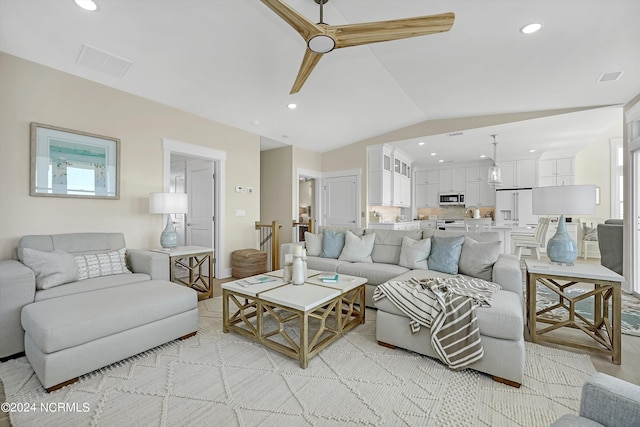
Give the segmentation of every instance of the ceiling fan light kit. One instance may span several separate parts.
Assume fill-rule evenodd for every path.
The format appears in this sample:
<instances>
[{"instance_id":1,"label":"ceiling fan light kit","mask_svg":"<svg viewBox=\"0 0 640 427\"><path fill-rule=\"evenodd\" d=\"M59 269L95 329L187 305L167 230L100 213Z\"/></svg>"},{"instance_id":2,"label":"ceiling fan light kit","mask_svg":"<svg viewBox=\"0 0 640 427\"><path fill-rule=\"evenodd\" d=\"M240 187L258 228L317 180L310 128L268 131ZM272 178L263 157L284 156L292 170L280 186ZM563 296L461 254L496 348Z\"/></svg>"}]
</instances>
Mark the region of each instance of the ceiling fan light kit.
<instances>
[{"instance_id":1,"label":"ceiling fan light kit","mask_svg":"<svg viewBox=\"0 0 640 427\"><path fill-rule=\"evenodd\" d=\"M290 93L293 94L299 91L323 55L335 49L414 37L449 31L453 25L455 16L452 12L434 15L376 22L340 25L328 25L323 22L323 5L329 0L314 0L320 7L320 22L315 24L282 1L278 0L260 0L301 35L307 44L307 49L297 76Z\"/></svg>"}]
</instances>

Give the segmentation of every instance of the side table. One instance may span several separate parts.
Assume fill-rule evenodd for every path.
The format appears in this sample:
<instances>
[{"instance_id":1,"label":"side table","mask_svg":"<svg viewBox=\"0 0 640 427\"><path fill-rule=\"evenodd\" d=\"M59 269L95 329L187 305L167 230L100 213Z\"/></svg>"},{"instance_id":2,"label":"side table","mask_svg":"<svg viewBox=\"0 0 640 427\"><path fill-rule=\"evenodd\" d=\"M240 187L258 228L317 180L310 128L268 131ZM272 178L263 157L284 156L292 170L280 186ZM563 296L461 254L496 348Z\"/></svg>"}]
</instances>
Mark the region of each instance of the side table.
<instances>
[{"instance_id":1,"label":"side table","mask_svg":"<svg viewBox=\"0 0 640 427\"><path fill-rule=\"evenodd\" d=\"M212 297L213 279L213 248L194 246L179 246L179 247L168 249L151 249L153 251L167 254L169 256L170 268L170 281L182 284L195 290L198 294L198 301ZM181 267L185 268L188 272L188 278L176 277L176 271Z\"/></svg>"},{"instance_id":2,"label":"side table","mask_svg":"<svg viewBox=\"0 0 640 427\"><path fill-rule=\"evenodd\" d=\"M577 264L573 266L561 266L542 261L525 260L527 275L526 293L527 303L527 316L530 340L532 342L544 341L579 349L597 352L611 356L614 364L621 364L621 282L625 279L618 274L598 264ZM595 341L594 346L553 336L548 333L564 327L579 329ZM538 283L545 286L558 295L558 303L546 308L538 310L536 304L536 288ZM588 319L575 311L576 303L593 295L593 320ZM565 290L579 283L593 285L593 290L589 290L577 296L568 294ZM555 320L543 317L545 313L558 308L566 309L568 317L562 320ZM537 323L545 323L551 325L541 329L537 329Z\"/></svg>"}]
</instances>

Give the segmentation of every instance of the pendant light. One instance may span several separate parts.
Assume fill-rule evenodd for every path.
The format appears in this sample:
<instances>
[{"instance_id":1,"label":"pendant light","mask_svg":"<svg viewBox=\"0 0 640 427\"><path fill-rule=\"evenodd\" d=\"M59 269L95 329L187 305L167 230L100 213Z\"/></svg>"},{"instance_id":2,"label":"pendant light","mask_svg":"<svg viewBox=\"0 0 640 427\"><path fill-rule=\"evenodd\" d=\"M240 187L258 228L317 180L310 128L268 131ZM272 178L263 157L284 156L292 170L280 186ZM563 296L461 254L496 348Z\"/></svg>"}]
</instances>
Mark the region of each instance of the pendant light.
<instances>
[{"instance_id":1,"label":"pendant light","mask_svg":"<svg viewBox=\"0 0 640 427\"><path fill-rule=\"evenodd\" d=\"M501 172L500 168L496 165L497 157L497 149L496 134L492 135L493 139L493 150L494 148L493 157L493 165L489 168L488 173L488 178L487 182L489 186L493 187L497 187L502 186Z\"/></svg>"}]
</instances>

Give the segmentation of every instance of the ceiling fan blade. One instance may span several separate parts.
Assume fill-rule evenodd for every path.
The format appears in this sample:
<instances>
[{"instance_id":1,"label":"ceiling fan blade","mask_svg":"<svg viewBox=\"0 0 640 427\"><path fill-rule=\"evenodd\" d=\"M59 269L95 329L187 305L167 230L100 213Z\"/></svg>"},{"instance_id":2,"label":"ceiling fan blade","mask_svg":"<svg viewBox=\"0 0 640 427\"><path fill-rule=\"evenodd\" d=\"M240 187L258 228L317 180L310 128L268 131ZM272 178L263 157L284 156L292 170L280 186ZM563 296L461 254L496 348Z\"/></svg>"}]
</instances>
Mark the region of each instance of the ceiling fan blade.
<instances>
[{"instance_id":1,"label":"ceiling fan blade","mask_svg":"<svg viewBox=\"0 0 640 427\"><path fill-rule=\"evenodd\" d=\"M324 30L303 16L286 4L280 0L261 0L262 2L298 32L304 39L306 41L313 35L319 33L323 33Z\"/></svg>"},{"instance_id":2,"label":"ceiling fan blade","mask_svg":"<svg viewBox=\"0 0 640 427\"><path fill-rule=\"evenodd\" d=\"M295 82L290 93L290 94L294 94L298 92L304 84L311 73L323 55L323 54L314 52L308 49L306 49L304 57L302 63Z\"/></svg>"},{"instance_id":3,"label":"ceiling fan blade","mask_svg":"<svg viewBox=\"0 0 640 427\"><path fill-rule=\"evenodd\" d=\"M402 19L386 21L330 26L326 27L326 33L332 36L336 42L336 48L341 48L367 44L420 36L449 31L454 23L455 14L452 12L442 14Z\"/></svg>"}]
</instances>

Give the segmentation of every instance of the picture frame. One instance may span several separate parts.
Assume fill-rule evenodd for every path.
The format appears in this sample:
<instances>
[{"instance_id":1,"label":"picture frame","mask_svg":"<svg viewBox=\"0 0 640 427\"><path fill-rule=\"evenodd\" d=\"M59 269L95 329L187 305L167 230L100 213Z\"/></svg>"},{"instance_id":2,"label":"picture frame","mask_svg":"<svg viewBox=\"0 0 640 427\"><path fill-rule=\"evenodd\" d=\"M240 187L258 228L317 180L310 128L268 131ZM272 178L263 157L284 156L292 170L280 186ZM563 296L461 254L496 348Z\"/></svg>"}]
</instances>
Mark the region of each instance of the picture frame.
<instances>
[{"instance_id":1,"label":"picture frame","mask_svg":"<svg viewBox=\"0 0 640 427\"><path fill-rule=\"evenodd\" d=\"M118 200L120 196L120 139L33 122L30 126L31 152L31 167L30 196L106 199Z\"/></svg>"}]
</instances>

